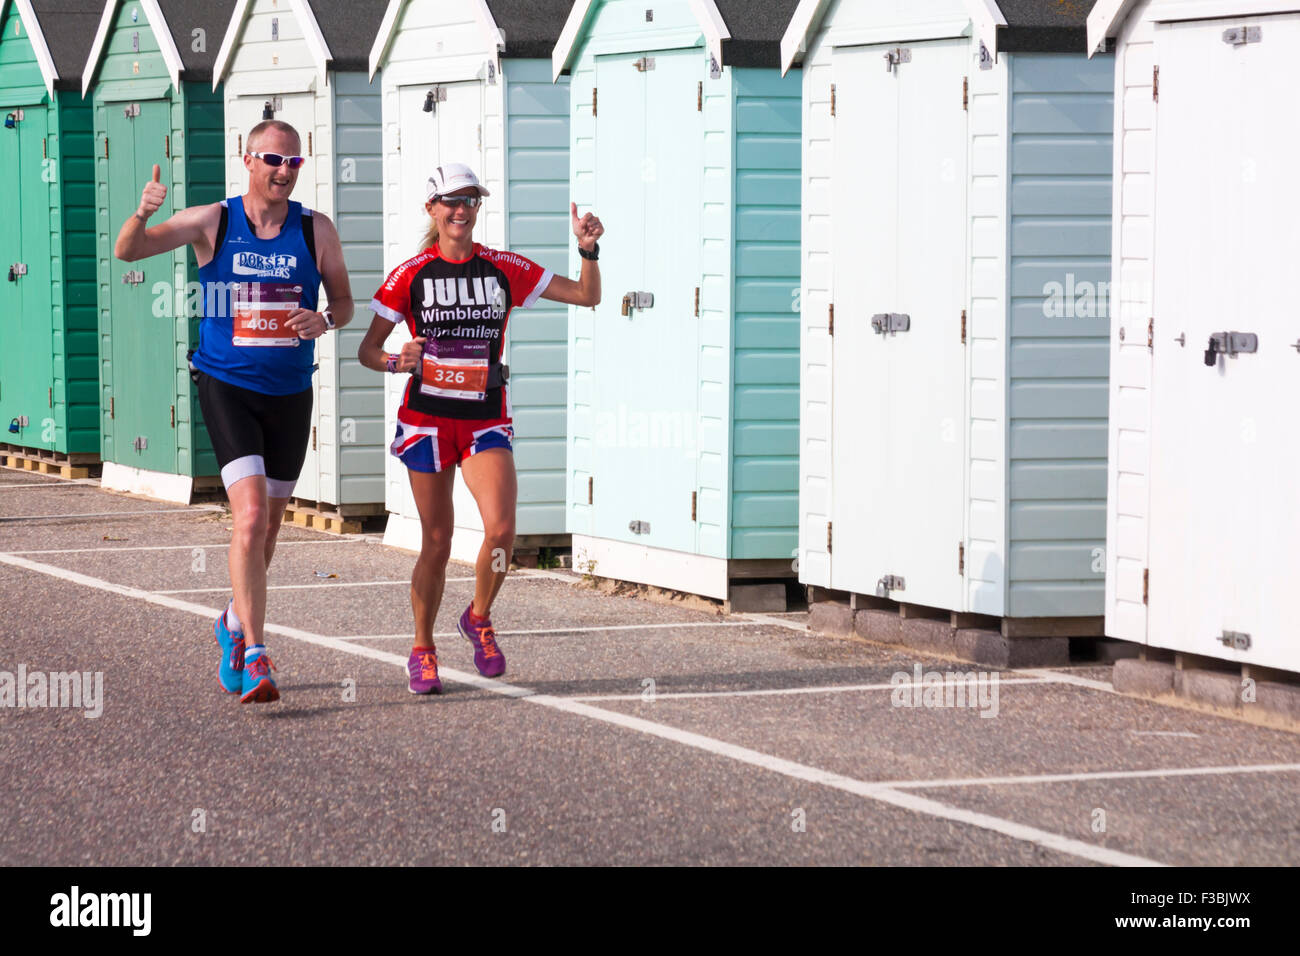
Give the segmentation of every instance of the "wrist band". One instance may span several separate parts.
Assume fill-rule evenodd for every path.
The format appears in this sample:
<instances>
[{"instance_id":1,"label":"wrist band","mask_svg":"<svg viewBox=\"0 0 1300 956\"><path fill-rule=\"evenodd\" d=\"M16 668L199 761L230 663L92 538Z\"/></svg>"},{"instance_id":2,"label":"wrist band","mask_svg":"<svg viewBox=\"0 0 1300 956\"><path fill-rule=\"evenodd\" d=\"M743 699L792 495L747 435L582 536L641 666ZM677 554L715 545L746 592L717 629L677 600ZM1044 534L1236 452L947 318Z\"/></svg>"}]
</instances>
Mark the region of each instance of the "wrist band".
<instances>
[{"instance_id":1,"label":"wrist band","mask_svg":"<svg viewBox=\"0 0 1300 956\"><path fill-rule=\"evenodd\" d=\"M599 256L599 243L593 243L593 249L589 252L585 250L579 245L578 250L579 254L582 258L594 261L598 260Z\"/></svg>"},{"instance_id":2,"label":"wrist band","mask_svg":"<svg viewBox=\"0 0 1300 956\"><path fill-rule=\"evenodd\" d=\"M397 373L397 364L398 356L393 354L388 354L386 362L386 370L390 373Z\"/></svg>"}]
</instances>

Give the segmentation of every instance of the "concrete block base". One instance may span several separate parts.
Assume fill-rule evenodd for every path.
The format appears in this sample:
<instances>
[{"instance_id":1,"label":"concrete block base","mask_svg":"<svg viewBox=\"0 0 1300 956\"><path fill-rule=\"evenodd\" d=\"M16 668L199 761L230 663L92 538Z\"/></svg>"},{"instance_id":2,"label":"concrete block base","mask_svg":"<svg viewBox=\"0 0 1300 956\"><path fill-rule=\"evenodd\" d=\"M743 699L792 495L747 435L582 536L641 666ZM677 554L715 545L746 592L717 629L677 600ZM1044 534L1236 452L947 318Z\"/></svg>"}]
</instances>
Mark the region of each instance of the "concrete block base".
<instances>
[{"instance_id":1,"label":"concrete block base","mask_svg":"<svg viewBox=\"0 0 1300 956\"><path fill-rule=\"evenodd\" d=\"M1172 663L1131 659L1117 661L1112 670L1112 683L1115 690L1121 693L1153 697L1174 691L1174 667Z\"/></svg>"},{"instance_id":2,"label":"concrete block base","mask_svg":"<svg viewBox=\"0 0 1300 956\"><path fill-rule=\"evenodd\" d=\"M1065 637L1009 638L996 631L984 629L958 629L955 635L955 650L957 656L989 667L1006 668L1063 666L1069 664L1069 639Z\"/></svg>"},{"instance_id":3,"label":"concrete block base","mask_svg":"<svg viewBox=\"0 0 1300 956\"><path fill-rule=\"evenodd\" d=\"M779 582L759 583L731 584L729 590L728 611L742 613L785 612L788 608L786 586Z\"/></svg>"},{"instance_id":4,"label":"concrete block base","mask_svg":"<svg viewBox=\"0 0 1300 956\"><path fill-rule=\"evenodd\" d=\"M851 635L854 630L854 612L848 605L835 602L826 601L813 604L809 610L808 626L810 631L841 636Z\"/></svg>"}]
</instances>

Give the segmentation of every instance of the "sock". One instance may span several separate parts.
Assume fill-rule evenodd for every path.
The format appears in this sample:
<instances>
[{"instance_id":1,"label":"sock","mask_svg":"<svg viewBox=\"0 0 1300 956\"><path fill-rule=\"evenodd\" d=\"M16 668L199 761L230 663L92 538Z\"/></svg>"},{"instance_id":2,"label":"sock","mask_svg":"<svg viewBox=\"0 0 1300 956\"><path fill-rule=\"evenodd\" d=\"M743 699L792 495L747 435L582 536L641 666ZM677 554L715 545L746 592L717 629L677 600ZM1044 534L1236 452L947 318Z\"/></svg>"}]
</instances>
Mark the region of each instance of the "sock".
<instances>
[{"instance_id":1,"label":"sock","mask_svg":"<svg viewBox=\"0 0 1300 956\"><path fill-rule=\"evenodd\" d=\"M490 615L486 616L479 616L473 611L472 602L469 608L469 615L472 623L480 623L490 619Z\"/></svg>"},{"instance_id":2,"label":"sock","mask_svg":"<svg viewBox=\"0 0 1300 956\"><path fill-rule=\"evenodd\" d=\"M232 600L229 604L225 612L225 619L227 629L232 632L242 631L242 623L237 615Z\"/></svg>"},{"instance_id":3,"label":"sock","mask_svg":"<svg viewBox=\"0 0 1300 956\"><path fill-rule=\"evenodd\" d=\"M436 653L436 649L433 645L427 646L417 646L419 645L413 647L411 654L413 655L423 653Z\"/></svg>"},{"instance_id":4,"label":"sock","mask_svg":"<svg viewBox=\"0 0 1300 956\"><path fill-rule=\"evenodd\" d=\"M264 645L259 644L245 647L245 668L259 657L264 655L266 650Z\"/></svg>"}]
</instances>

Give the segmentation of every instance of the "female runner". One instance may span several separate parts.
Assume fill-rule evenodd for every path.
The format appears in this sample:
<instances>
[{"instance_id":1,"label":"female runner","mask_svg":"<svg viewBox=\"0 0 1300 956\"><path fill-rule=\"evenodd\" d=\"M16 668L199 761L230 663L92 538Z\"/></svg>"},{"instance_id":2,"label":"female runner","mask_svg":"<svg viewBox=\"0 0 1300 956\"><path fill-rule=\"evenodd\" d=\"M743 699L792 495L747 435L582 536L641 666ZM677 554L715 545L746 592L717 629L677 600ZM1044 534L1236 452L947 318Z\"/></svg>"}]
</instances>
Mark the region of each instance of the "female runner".
<instances>
[{"instance_id":1,"label":"female runner","mask_svg":"<svg viewBox=\"0 0 1300 956\"><path fill-rule=\"evenodd\" d=\"M419 254L393 270L370 303L375 315L357 354L363 365L378 371L412 375L398 413L397 432L390 451L406 465L422 526L422 547L412 577L411 598L416 628L414 646L408 662L408 689L417 695L441 692L432 630L442 599L453 528L453 477L457 463L481 514L485 537L476 562L475 595L458 620L458 632L473 644L475 664L482 676L496 677L506 666L490 618L491 605L505 578L514 542L517 487L512 450L513 432L509 388L501 358L507 320L513 307L531 308L540 297L581 306L597 306L601 297L597 241L605 229L591 212L580 218L571 203L571 222L583 261L579 281L570 280L513 253L487 249L471 237L483 198L490 195L467 165L443 164L429 178L425 208L431 220ZM386 354L382 347L397 322L405 322L414 337L398 354Z\"/></svg>"}]
</instances>

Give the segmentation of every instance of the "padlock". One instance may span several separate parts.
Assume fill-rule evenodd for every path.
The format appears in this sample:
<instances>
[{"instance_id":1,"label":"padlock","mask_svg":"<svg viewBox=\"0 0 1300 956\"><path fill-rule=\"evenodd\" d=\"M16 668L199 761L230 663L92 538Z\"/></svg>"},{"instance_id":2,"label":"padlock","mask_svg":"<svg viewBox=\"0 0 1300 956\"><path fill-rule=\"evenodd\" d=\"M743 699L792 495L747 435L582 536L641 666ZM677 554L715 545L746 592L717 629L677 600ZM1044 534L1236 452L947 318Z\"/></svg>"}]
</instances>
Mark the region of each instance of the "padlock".
<instances>
[{"instance_id":1,"label":"padlock","mask_svg":"<svg viewBox=\"0 0 1300 956\"><path fill-rule=\"evenodd\" d=\"M12 282L16 282L17 275L16 277L15 267L11 265L8 272L8 281Z\"/></svg>"},{"instance_id":2,"label":"padlock","mask_svg":"<svg viewBox=\"0 0 1300 956\"><path fill-rule=\"evenodd\" d=\"M624 296L622 300L622 307L621 314L626 317L631 315L632 301L632 294L630 293Z\"/></svg>"}]
</instances>

